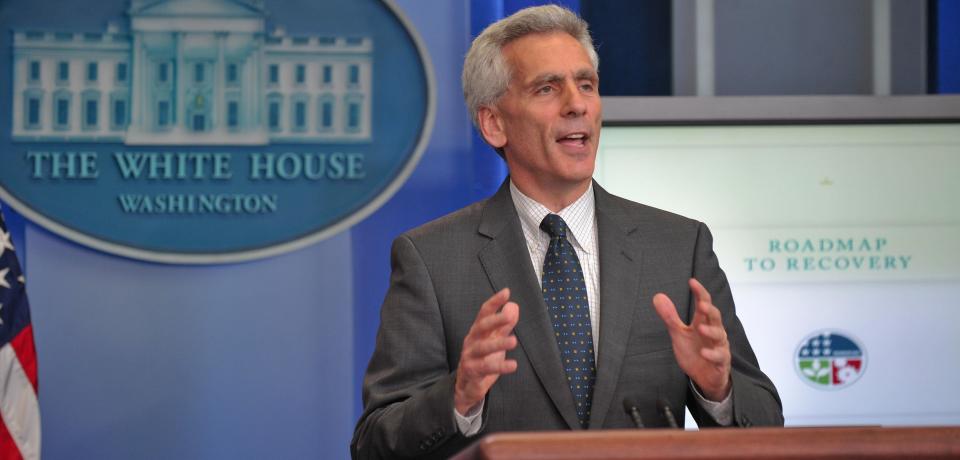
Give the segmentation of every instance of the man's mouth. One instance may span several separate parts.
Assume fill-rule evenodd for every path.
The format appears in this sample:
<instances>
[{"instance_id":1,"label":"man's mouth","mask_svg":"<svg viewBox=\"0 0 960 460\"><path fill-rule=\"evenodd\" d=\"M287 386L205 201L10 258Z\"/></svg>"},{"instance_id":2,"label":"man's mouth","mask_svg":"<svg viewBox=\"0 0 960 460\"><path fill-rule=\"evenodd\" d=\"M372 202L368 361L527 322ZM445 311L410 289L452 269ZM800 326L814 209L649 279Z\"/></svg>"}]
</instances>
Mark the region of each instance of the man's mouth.
<instances>
[{"instance_id":1,"label":"man's mouth","mask_svg":"<svg viewBox=\"0 0 960 460\"><path fill-rule=\"evenodd\" d=\"M564 145L571 146L580 147L584 146L589 137L586 133L579 132L569 134L557 139L557 142Z\"/></svg>"}]
</instances>

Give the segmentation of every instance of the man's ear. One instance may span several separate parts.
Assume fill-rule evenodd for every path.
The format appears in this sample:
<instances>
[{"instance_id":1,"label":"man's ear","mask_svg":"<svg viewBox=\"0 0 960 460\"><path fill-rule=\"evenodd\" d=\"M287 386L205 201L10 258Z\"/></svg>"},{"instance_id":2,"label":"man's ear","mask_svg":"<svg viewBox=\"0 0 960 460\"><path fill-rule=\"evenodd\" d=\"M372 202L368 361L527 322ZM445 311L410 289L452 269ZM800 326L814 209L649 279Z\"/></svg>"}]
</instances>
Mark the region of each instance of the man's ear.
<instances>
[{"instance_id":1,"label":"man's ear","mask_svg":"<svg viewBox=\"0 0 960 460\"><path fill-rule=\"evenodd\" d=\"M505 146L507 142L506 134L504 130L503 120L497 110L489 107L483 106L478 109L478 124L482 135L486 142L495 148L501 148Z\"/></svg>"}]
</instances>

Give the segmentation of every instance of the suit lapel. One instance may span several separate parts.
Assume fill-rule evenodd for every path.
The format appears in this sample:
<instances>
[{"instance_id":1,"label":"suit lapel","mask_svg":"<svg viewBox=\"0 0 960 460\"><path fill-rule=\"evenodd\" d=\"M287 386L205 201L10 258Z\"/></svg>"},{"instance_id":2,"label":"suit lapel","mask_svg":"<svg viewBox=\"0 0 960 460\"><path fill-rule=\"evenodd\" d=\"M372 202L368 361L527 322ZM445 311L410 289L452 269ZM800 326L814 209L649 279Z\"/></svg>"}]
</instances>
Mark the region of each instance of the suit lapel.
<instances>
[{"instance_id":1,"label":"suit lapel","mask_svg":"<svg viewBox=\"0 0 960 460\"><path fill-rule=\"evenodd\" d=\"M622 403L613 400L624 357L639 293L640 275L640 250L636 238L636 225L629 222L613 201L613 197L594 182L596 208L600 271L600 321L597 378L594 391L590 423L591 428L601 428L611 405Z\"/></svg>"},{"instance_id":2,"label":"suit lapel","mask_svg":"<svg viewBox=\"0 0 960 460\"><path fill-rule=\"evenodd\" d=\"M508 286L511 290L511 300L520 305L520 318L515 330L520 347L527 356L537 376L551 399L570 428L579 427L572 396L567 384L554 334L532 265L517 213L510 195L508 179L485 206L478 231L492 240L479 252L479 259L495 291Z\"/></svg>"}]
</instances>

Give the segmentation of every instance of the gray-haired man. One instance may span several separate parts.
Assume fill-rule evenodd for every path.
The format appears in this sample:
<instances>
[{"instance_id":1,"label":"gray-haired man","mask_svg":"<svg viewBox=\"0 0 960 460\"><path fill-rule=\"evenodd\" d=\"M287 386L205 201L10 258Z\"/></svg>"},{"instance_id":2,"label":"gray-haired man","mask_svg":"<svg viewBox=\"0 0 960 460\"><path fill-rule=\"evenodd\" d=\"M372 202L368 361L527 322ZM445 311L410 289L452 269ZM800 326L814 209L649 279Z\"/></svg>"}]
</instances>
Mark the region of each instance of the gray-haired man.
<instances>
[{"instance_id":1,"label":"gray-haired man","mask_svg":"<svg viewBox=\"0 0 960 460\"><path fill-rule=\"evenodd\" d=\"M596 55L585 22L559 6L528 8L488 27L474 42L464 64L463 83L467 106L479 131L506 161L511 176L494 196L397 237L393 245L391 286L383 305L377 344L364 381L364 411L356 430L351 451L356 458L446 457L463 448L476 434L500 431L623 428L635 425L622 406L628 400L648 427L667 424L655 408L662 399L678 413L687 405L701 426L783 425L782 409L775 387L761 371L735 312L729 286L712 249L712 236L702 223L615 197L591 181L602 121Z\"/></svg>"}]
</instances>

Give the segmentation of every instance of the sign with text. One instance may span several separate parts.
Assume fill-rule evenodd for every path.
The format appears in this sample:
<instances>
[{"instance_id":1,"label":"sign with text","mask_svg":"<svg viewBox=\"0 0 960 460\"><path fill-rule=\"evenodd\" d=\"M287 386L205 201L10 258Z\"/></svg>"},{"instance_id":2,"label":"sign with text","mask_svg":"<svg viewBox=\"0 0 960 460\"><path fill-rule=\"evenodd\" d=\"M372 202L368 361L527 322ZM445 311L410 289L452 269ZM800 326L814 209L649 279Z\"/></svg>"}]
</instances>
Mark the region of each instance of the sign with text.
<instances>
[{"instance_id":1,"label":"sign with text","mask_svg":"<svg viewBox=\"0 0 960 460\"><path fill-rule=\"evenodd\" d=\"M714 250L729 280L739 316L763 370L772 378L781 396L787 426L957 424L960 405L950 390L960 384L960 371L943 363L960 360L960 344L956 331L960 316L956 300L960 294L960 232L960 131L957 124L930 124L681 126L608 127L603 130L596 174L598 181L613 193L707 223L714 236ZM895 394L910 387L910 398Z\"/></svg>"},{"instance_id":2,"label":"sign with text","mask_svg":"<svg viewBox=\"0 0 960 460\"><path fill-rule=\"evenodd\" d=\"M90 4L91 13L68 22L36 13L29 22L7 17L0 26L12 31L9 46L0 50L0 66L10 66L0 74L1 106L8 107L0 133L0 196L29 218L59 234L94 248L129 257L172 263L210 263L256 259L296 249L349 227L387 201L413 170L426 145L433 122L434 92L429 60L415 32L390 2L327 0L294 7L289 2L212 0L185 2L136 0Z\"/></svg>"},{"instance_id":3,"label":"sign with text","mask_svg":"<svg viewBox=\"0 0 960 460\"><path fill-rule=\"evenodd\" d=\"M832 126L683 127L643 129L641 136L627 128L604 128L596 178L609 189L631 199L706 222L715 236L714 246L731 281L744 282L927 280L960 279L960 207L950 197L960 196L960 131L952 125Z\"/></svg>"}]
</instances>

